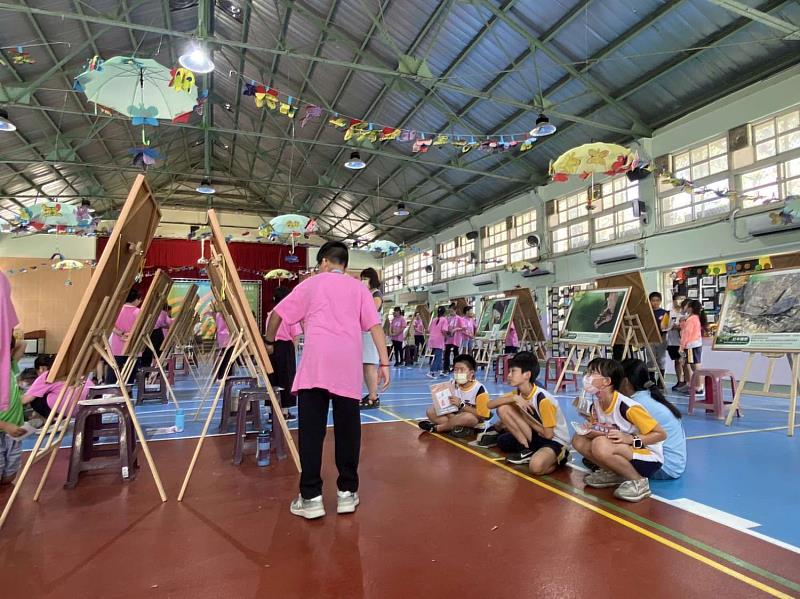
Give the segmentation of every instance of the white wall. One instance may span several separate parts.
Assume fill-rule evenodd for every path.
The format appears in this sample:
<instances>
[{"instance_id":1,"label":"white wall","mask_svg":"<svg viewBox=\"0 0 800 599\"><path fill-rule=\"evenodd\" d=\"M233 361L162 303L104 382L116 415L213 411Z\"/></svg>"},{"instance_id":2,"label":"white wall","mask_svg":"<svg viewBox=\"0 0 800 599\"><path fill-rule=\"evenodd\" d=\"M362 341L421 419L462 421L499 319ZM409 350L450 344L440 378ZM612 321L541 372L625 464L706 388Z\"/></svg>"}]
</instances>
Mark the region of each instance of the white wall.
<instances>
[{"instance_id":1,"label":"white wall","mask_svg":"<svg viewBox=\"0 0 800 599\"><path fill-rule=\"evenodd\" d=\"M49 258L56 253L62 254L66 259L87 260L94 260L96 256L96 238L71 235L64 235L37 234L16 237L7 235L0 238L0 257Z\"/></svg>"}]
</instances>

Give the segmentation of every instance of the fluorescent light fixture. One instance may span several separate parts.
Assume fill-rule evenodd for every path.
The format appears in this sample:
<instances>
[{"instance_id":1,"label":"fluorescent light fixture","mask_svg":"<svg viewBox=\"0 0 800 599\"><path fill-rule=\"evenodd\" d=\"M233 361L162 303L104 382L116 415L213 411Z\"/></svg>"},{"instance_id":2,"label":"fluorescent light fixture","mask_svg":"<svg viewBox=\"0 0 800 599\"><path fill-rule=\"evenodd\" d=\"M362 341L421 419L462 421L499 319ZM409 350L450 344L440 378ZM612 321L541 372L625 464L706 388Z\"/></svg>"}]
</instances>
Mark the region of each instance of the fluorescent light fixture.
<instances>
[{"instance_id":1,"label":"fluorescent light fixture","mask_svg":"<svg viewBox=\"0 0 800 599\"><path fill-rule=\"evenodd\" d=\"M556 132L557 129L555 125L550 124L548 117L541 112L535 122L535 127L528 133L533 137L538 137L550 135Z\"/></svg>"},{"instance_id":2,"label":"fluorescent light fixture","mask_svg":"<svg viewBox=\"0 0 800 599\"><path fill-rule=\"evenodd\" d=\"M210 179L203 179L200 186L195 189L199 193L208 195L215 193L215 188L211 184Z\"/></svg>"},{"instance_id":3,"label":"fluorescent light fixture","mask_svg":"<svg viewBox=\"0 0 800 599\"><path fill-rule=\"evenodd\" d=\"M344 163L345 167L352 170L360 170L366 168L366 163L360 158L360 153L356 151L351 153L349 160Z\"/></svg>"},{"instance_id":4,"label":"fluorescent light fixture","mask_svg":"<svg viewBox=\"0 0 800 599\"><path fill-rule=\"evenodd\" d=\"M396 216L408 216L410 213L408 209L406 207L404 203L398 203L397 208L393 213Z\"/></svg>"},{"instance_id":5,"label":"fluorescent light fixture","mask_svg":"<svg viewBox=\"0 0 800 599\"><path fill-rule=\"evenodd\" d=\"M0 109L0 131L11 132L16 131L16 126L10 121L8 117L8 113L4 110Z\"/></svg>"},{"instance_id":6,"label":"fluorescent light fixture","mask_svg":"<svg viewBox=\"0 0 800 599\"><path fill-rule=\"evenodd\" d=\"M179 57L179 62L181 66L195 73L202 74L211 72L216 68L207 50L197 45L193 45L188 52Z\"/></svg>"}]
</instances>

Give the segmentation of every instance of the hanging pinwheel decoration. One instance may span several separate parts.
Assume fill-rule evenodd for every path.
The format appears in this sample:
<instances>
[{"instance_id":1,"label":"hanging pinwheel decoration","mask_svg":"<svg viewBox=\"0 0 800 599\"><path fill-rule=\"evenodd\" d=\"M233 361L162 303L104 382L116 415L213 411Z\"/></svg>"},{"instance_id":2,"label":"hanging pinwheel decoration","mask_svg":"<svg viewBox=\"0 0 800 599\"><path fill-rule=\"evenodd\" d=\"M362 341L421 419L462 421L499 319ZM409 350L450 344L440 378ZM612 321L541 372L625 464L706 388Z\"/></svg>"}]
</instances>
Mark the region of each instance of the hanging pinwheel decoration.
<instances>
[{"instance_id":1,"label":"hanging pinwheel decoration","mask_svg":"<svg viewBox=\"0 0 800 599\"><path fill-rule=\"evenodd\" d=\"M286 214L275 217L270 220L269 224L272 228L273 232L281 236L288 236L291 241L291 254L294 254L295 238L304 235L309 222L309 218L298 214Z\"/></svg>"},{"instance_id":2,"label":"hanging pinwheel decoration","mask_svg":"<svg viewBox=\"0 0 800 599\"><path fill-rule=\"evenodd\" d=\"M164 158L157 149L146 146L131 148L127 152L133 156L132 162L133 166L139 166L142 170L146 171L148 167L154 164L157 160L161 160Z\"/></svg>"},{"instance_id":3,"label":"hanging pinwheel decoration","mask_svg":"<svg viewBox=\"0 0 800 599\"><path fill-rule=\"evenodd\" d=\"M296 278L295 274L285 269L273 269L266 273L263 278L266 280L292 280Z\"/></svg>"},{"instance_id":4,"label":"hanging pinwheel decoration","mask_svg":"<svg viewBox=\"0 0 800 599\"><path fill-rule=\"evenodd\" d=\"M399 245L388 240L377 240L370 243L366 246L367 251L386 257L396 254L400 249Z\"/></svg>"}]
</instances>

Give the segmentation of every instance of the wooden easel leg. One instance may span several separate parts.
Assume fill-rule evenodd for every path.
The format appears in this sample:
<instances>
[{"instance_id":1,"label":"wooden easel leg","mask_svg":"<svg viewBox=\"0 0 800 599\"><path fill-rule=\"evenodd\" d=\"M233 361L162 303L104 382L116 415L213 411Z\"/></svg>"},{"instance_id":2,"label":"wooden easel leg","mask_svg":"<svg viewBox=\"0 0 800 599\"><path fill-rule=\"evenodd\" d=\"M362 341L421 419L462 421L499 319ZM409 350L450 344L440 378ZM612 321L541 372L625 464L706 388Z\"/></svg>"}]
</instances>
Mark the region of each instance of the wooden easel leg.
<instances>
[{"instance_id":1,"label":"wooden easel leg","mask_svg":"<svg viewBox=\"0 0 800 599\"><path fill-rule=\"evenodd\" d=\"M553 391L553 393L558 393L558 392L563 381L564 377L568 370L572 359L574 358L575 350L576 352L575 346L571 346L564 364L564 367L562 368Z\"/></svg>"},{"instance_id":2,"label":"wooden easel leg","mask_svg":"<svg viewBox=\"0 0 800 599\"><path fill-rule=\"evenodd\" d=\"M56 416L57 407L60 407L64 397L69 387L65 384L61 390L51 411L37 437L35 444L12 489L11 493L6 502L2 515L0 515L0 528L1 530L9 514L14 502L31 467L36 460L36 456L40 449L49 428Z\"/></svg>"},{"instance_id":3,"label":"wooden easel leg","mask_svg":"<svg viewBox=\"0 0 800 599\"><path fill-rule=\"evenodd\" d=\"M728 412L725 422L726 426L731 426L735 415L741 402L741 397L744 390L755 355L756 354L750 353L745 364L742 376L739 380L734 398Z\"/></svg>"},{"instance_id":4,"label":"wooden easel leg","mask_svg":"<svg viewBox=\"0 0 800 599\"><path fill-rule=\"evenodd\" d=\"M775 356L768 356L768 364L764 382L762 388L762 393L769 394L771 388L773 375L776 361L779 358Z\"/></svg>"},{"instance_id":5,"label":"wooden easel leg","mask_svg":"<svg viewBox=\"0 0 800 599\"><path fill-rule=\"evenodd\" d=\"M790 354L792 363L791 378L792 376L789 397L788 433L788 437L794 435L796 415L798 387L798 380L800 376L800 354L794 354Z\"/></svg>"},{"instance_id":6,"label":"wooden easel leg","mask_svg":"<svg viewBox=\"0 0 800 599\"><path fill-rule=\"evenodd\" d=\"M223 378L221 380L199 438L191 461L178 496L178 501L182 502L197 460L215 412L218 403L230 371L232 365L235 360L244 349L244 344L242 344L242 334L241 331L237 336L231 358L226 367Z\"/></svg>"},{"instance_id":7,"label":"wooden easel leg","mask_svg":"<svg viewBox=\"0 0 800 599\"><path fill-rule=\"evenodd\" d=\"M168 395L177 409L181 408L180 407L170 383L166 372L164 369L160 359L149 337L145 337L144 342L153 354L154 359L163 381L167 388Z\"/></svg>"},{"instance_id":8,"label":"wooden easel leg","mask_svg":"<svg viewBox=\"0 0 800 599\"><path fill-rule=\"evenodd\" d=\"M215 358L212 370L208 374L206 382L202 384L201 400L192 420L197 421L204 405L209 395L214 383L215 377L221 363L224 352L220 352Z\"/></svg>"},{"instance_id":9,"label":"wooden easel leg","mask_svg":"<svg viewBox=\"0 0 800 599\"><path fill-rule=\"evenodd\" d=\"M139 440L162 502L166 502L167 498L157 468L150 452L148 443L138 421L132 401L128 393L127 386L120 377L120 390L126 406L130 413L131 420ZM98 342L95 347L100 354L111 358L112 368L119 378L122 374L114 361L110 345L107 339L103 338L102 345Z\"/></svg>"}]
</instances>

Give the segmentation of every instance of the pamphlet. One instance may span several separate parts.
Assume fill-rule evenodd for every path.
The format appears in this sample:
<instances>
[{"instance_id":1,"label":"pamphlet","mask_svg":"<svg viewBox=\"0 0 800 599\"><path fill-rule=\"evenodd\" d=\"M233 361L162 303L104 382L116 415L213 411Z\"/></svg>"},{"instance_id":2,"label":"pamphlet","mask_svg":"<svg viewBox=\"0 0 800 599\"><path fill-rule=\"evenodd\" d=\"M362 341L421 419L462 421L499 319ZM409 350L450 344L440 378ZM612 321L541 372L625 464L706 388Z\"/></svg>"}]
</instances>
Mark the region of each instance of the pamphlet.
<instances>
[{"instance_id":1,"label":"pamphlet","mask_svg":"<svg viewBox=\"0 0 800 599\"><path fill-rule=\"evenodd\" d=\"M456 412L459 410L458 406L451 404L450 397L455 395L455 390L450 382L435 383L430 387L433 405L435 413L440 416Z\"/></svg>"}]
</instances>

